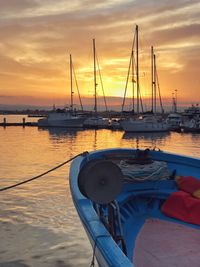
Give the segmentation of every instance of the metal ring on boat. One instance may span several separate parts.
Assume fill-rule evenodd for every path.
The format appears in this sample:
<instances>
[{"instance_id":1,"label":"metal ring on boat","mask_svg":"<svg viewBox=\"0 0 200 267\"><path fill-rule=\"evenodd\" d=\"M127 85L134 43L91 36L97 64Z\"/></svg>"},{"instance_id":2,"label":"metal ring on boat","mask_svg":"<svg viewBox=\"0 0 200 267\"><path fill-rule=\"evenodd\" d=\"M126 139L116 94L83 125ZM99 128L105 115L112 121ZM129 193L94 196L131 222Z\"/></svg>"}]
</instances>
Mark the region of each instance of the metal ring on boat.
<instances>
[{"instance_id":1,"label":"metal ring on boat","mask_svg":"<svg viewBox=\"0 0 200 267\"><path fill-rule=\"evenodd\" d=\"M86 197L90 199L94 202L98 204L107 204L114 200L120 192L122 188L123 182L123 175L120 168L112 162L107 160L92 160L85 165L81 170L78 177L78 184L80 192Z\"/></svg>"}]
</instances>

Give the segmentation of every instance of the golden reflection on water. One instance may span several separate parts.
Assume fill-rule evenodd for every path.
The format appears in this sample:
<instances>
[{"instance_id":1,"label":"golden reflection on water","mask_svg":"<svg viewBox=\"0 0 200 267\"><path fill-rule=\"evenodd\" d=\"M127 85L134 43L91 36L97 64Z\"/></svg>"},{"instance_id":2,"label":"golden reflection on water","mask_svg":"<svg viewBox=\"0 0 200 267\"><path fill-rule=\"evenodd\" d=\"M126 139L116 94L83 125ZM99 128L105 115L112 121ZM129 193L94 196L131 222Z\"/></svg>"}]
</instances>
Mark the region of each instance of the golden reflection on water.
<instances>
[{"instance_id":1,"label":"golden reflection on water","mask_svg":"<svg viewBox=\"0 0 200 267\"><path fill-rule=\"evenodd\" d=\"M91 258L91 249L73 205L71 198L68 179L69 165L68 165L38 180L20 187L0 194L1 206L0 227L1 225L0 236L1 240L0 245L0 263L15 261L22 261L15 264L27 264L31 266L59 266L59 262L69 266L88 266ZM0 163L1 168L0 183L1 187L9 185L22 180L30 178L47 170L81 152L107 148L120 147L143 148L151 148L156 147L162 150L171 152L200 157L200 135L196 134L165 133L143 134L125 134L121 131L97 130L39 129L35 127L9 127L5 128L0 128L0 148L1 152Z\"/></svg>"}]
</instances>

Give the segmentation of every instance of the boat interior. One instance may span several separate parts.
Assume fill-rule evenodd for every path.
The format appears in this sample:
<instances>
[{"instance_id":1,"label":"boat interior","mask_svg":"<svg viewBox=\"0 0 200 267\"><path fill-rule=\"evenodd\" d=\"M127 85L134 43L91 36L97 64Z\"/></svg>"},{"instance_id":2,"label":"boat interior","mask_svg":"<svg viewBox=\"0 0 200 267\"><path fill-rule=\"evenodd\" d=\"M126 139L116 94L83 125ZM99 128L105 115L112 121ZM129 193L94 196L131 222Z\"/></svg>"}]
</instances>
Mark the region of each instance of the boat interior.
<instances>
[{"instance_id":1,"label":"boat interior","mask_svg":"<svg viewBox=\"0 0 200 267\"><path fill-rule=\"evenodd\" d=\"M96 214L101 222L112 237L115 242L132 263L135 267L146 267L191 266L195 267L199 266L200 253L199 249L200 241L200 200L199 196L200 182L199 161L195 159L190 159L175 155L163 153L159 151L149 152L147 158L142 158L142 164L135 163L135 153L134 157L127 151L114 151L107 153L101 152L90 156L89 162L97 162L99 161L110 162L120 167L123 177L123 183L121 193L117 193L118 188L117 181L112 181L112 185L109 185L111 178L117 175L114 169L110 168L109 174L107 174L103 183L107 183L107 187L110 187L103 197L98 186L99 182L98 177L96 182L97 191L92 184L90 189L82 192L93 200L92 204ZM152 179L144 179L145 166L150 165L146 161L150 160L163 163L165 167L165 176L155 179L162 174L155 172L154 178L150 173L154 171L147 169L148 174L147 177ZM133 170L140 168L138 179L132 179L127 173L127 169L130 165ZM189 185L185 184L178 181L180 177L189 177ZM128 163L124 171L121 165L122 161ZM118 195L111 201L107 199L108 195L112 197L116 194ZM194 189L197 185L197 193L195 198L193 193ZM94 171L101 174L102 166ZM92 190L93 196L89 195ZM79 188L84 185L79 184ZM168 173L166 175L166 166ZM190 183L192 178L192 187ZM85 164L83 159L82 165ZM183 188L179 187L180 183Z\"/></svg>"}]
</instances>

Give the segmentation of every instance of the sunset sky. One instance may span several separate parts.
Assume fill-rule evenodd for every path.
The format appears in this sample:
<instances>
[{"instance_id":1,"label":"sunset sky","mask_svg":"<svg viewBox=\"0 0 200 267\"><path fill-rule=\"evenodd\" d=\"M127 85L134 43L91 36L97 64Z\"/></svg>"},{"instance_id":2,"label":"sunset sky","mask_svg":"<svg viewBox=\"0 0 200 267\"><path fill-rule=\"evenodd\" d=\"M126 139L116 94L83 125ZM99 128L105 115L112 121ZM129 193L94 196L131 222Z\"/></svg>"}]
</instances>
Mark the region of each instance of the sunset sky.
<instances>
[{"instance_id":1,"label":"sunset sky","mask_svg":"<svg viewBox=\"0 0 200 267\"><path fill-rule=\"evenodd\" d=\"M94 94L93 81L93 62L92 41L95 37L97 51L105 93L108 98L108 104L114 104L121 105L121 98L124 92L132 41L136 24L139 24L140 68L141 94L143 98L148 98L150 94L151 83L150 62L150 46L154 46L157 59L158 74L162 97L165 102L171 101L173 91L178 89L178 98L179 104L189 105L200 101L200 4L199 0L118 0L71 0L0 0L0 104L23 105L63 105L69 103L70 86L69 65L69 56L71 52L79 87L83 100L83 104L87 105ZM102 95L100 83L98 79L98 96Z\"/></svg>"}]
</instances>

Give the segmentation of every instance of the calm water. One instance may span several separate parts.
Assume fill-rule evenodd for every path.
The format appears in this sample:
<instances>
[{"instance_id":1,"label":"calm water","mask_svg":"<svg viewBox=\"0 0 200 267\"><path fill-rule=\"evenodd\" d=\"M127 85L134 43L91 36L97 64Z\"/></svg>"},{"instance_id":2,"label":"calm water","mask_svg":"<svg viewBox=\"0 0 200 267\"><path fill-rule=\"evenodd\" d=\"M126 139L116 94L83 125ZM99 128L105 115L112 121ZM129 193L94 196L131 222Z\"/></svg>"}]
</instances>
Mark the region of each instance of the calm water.
<instances>
[{"instance_id":1,"label":"calm water","mask_svg":"<svg viewBox=\"0 0 200 267\"><path fill-rule=\"evenodd\" d=\"M0 213L0 266L18 266L22 267L31 266L56 266L60 267L69 266L89 266L91 261L92 254L92 250L80 222L73 205L70 194L68 178L69 168L69 164L60 169L36 181L11 190L0 193L1 208ZM102 148L117 147L148 148L157 147L163 150L193 156L200 157L200 135L196 134L180 134L176 133L164 134L125 134L121 131L99 130L61 130L57 129L45 130L38 129L37 127L8 127L6 128L0 127L0 152L1 150L0 163L1 170L0 179L0 187L6 186L25 179L30 178L47 170L77 154L86 150L90 151ZM21 121L23 116L18 116L18 121ZM12 115L10 119L17 121Z\"/></svg>"}]
</instances>

